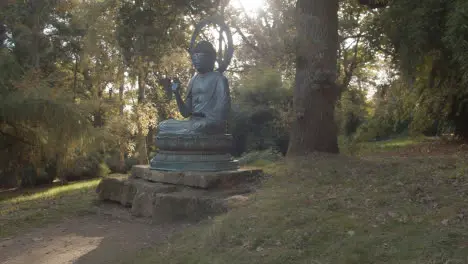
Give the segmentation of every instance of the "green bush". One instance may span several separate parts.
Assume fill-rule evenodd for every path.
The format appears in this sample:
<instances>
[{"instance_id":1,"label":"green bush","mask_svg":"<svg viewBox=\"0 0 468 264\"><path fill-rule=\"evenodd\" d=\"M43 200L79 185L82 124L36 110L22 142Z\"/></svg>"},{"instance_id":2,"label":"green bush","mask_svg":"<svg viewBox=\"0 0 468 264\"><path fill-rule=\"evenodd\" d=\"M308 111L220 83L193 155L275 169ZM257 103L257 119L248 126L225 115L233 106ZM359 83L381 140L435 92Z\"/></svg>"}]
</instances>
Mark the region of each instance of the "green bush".
<instances>
[{"instance_id":1,"label":"green bush","mask_svg":"<svg viewBox=\"0 0 468 264\"><path fill-rule=\"evenodd\" d=\"M48 174L44 168L36 168L31 164L27 164L29 165L26 165L20 169L20 186L23 187L32 187L41 185L50 184L55 180L55 175L51 174L53 175Z\"/></svg>"},{"instance_id":2,"label":"green bush","mask_svg":"<svg viewBox=\"0 0 468 264\"><path fill-rule=\"evenodd\" d=\"M106 163L96 154L92 154L94 155L80 157L75 160L73 167L66 168L63 172L65 178L69 181L75 181L94 178L103 177L107 176L111 171Z\"/></svg>"},{"instance_id":3,"label":"green bush","mask_svg":"<svg viewBox=\"0 0 468 264\"><path fill-rule=\"evenodd\" d=\"M139 165L138 161L135 157L129 156L131 157L125 157L124 160L124 164L123 171L120 167L120 160L119 153L114 153L116 154L111 154L105 159L105 163L109 169L111 173L125 173L129 172L134 165ZM149 155L150 160L154 155L154 153L153 153Z\"/></svg>"},{"instance_id":4,"label":"green bush","mask_svg":"<svg viewBox=\"0 0 468 264\"><path fill-rule=\"evenodd\" d=\"M120 159L120 154L118 153L111 153L105 160L105 162L108 167L112 173L125 173L127 170L125 164L125 160L123 168L121 168Z\"/></svg>"},{"instance_id":5,"label":"green bush","mask_svg":"<svg viewBox=\"0 0 468 264\"><path fill-rule=\"evenodd\" d=\"M269 164L273 163L281 159L282 158L282 154L278 151L274 149L270 148L270 149L259 151L253 151L248 153L244 155L240 158L238 160L240 165L243 166L259 166L259 167L268 165Z\"/></svg>"},{"instance_id":6,"label":"green bush","mask_svg":"<svg viewBox=\"0 0 468 264\"><path fill-rule=\"evenodd\" d=\"M230 129L234 139L233 154L239 156L246 152L265 150L271 148L279 149L284 155L287 150L289 135L289 112L291 108L292 100L292 91L290 86L287 81L283 80L281 73L276 70L268 68L257 67L248 74L244 75L240 81L239 86L234 88L234 95L233 106L230 123Z\"/></svg>"},{"instance_id":7,"label":"green bush","mask_svg":"<svg viewBox=\"0 0 468 264\"><path fill-rule=\"evenodd\" d=\"M98 167L98 171L97 176L98 177L100 178L105 177L111 173L112 172L106 163L102 162L101 162Z\"/></svg>"},{"instance_id":8,"label":"green bush","mask_svg":"<svg viewBox=\"0 0 468 264\"><path fill-rule=\"evenodd\" d=\"M125 160L125 164L127 172L130 171L133 166L138 165L139 165L139 162L137 158L133 157L127 157Z\"/></svg>"},{"instance_id":9,"label":"green bush","mask_svg":"<svg viewBox=\"0 0 468 264\"><path fill-rule=\"evenodd\" d=\"M336 110L336 115L335 119L340 131L340 134L349 137L355 134L360 126L367 120L368 116L367 110L368 104L365 97L365 92L355 88L351 88L343 92L339 101L338 102Z\"/></svg>"},{"instance_id":10,"label":"green bush","mask_svg":"<svg viewBox=\"0 0 468 264\"><path fill-rule=\"evenodd\" d=\"M19 180L16 176L15 172L10 169L6 168L2 168L4 169L0 170L0 188L14 188L18 186L19 184Z\"/></svg>"}]
</instances>

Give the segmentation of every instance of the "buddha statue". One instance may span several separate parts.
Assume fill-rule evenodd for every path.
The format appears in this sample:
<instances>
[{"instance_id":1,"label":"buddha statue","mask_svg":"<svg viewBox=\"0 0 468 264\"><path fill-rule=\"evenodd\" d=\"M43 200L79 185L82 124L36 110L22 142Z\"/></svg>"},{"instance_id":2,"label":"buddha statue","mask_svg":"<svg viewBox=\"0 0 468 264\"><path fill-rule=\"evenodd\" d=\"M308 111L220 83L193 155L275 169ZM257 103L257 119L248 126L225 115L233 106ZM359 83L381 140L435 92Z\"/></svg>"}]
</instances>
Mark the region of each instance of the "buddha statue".
<instances>
[{"instance_id":1,"label":"buddha statue","mask_svg":"<svg viewBox=\"0 0 468 264\"><path fill-rule=\"evenodd\" d=\"M203 134L222 134L226 132L227 120L231 105L228 81L226 77L221 73L214 70L216 58L216 52L212 44L206 41L200 41L192 52L192 62L198 73L189 81L185 102L180 95L180 85L177 81L172 84L172 90L175 96L179 110L183 117L190 119L186 120L175 120L173 119L164 121L159 124L159 135L170 134L184 135Z\"/></svg>"},{"instance_id":2,"label":"buddha statue","mask_svg":"<svg viewBox=\"0 0 468 264\"><path fill-rule=\"evenodd\" d=\"M214 71L216 52L212 44L206 41L200 41L191 52L192 63L198 73L190 80L184 101L180 93L180 82L173 81L171 88L175 96L180 113L187 120L178 120L172 119L163 121L159 125L156 140L156 145L159 153L151 160L151 170L176 171L221 171L234 170L238 168L238 163L234 161L229 153L232 146L232 137L226 133L228 116L230 111L231 103L228 80L220 71Z\"/></svg>"}]
</instances>

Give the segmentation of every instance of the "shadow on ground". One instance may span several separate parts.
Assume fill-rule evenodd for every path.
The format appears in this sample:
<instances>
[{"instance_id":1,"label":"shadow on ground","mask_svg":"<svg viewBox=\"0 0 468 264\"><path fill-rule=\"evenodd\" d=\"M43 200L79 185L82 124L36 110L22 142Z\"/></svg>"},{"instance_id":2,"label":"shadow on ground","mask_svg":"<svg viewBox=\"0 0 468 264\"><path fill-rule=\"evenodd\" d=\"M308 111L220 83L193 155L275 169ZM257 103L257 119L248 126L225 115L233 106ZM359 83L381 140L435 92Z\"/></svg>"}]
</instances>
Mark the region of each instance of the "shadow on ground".
<instances>
[{"instance_id":1,"label":"shadow on ground","mask_svg":"<svg viewBox=\"0 0 468 264\"><path fill-rule=\"evenodd\" d=\"M44 264L63 264L67 263L84 264L119 263L133 257L142 249L153 246L158 243L164 243L168 237L175 231L184 228L185 224L161 225L151 225L140 219L134 219L124 216L126 211L107 204L106 213L98 212L98 214L88 215L72 219L65 219L59 224L51 225L45 228L36 229L16 237L0 240L0 264L21 264L25 263ZM114 216L121 213L119 217Z\"/></svg>"}]
</instances>

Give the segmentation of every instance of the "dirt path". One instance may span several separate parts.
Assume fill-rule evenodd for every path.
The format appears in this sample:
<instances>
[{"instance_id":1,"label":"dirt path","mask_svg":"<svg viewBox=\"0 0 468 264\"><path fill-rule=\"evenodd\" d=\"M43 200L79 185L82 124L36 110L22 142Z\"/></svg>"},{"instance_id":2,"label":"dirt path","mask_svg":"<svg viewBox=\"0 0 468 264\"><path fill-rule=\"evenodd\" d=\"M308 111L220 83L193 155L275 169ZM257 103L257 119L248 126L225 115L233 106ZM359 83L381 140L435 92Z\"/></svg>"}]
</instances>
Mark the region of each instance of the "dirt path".
<instances>
[{"instance_id":1,"label":"dirt path","mask_svg":"<svg viewBox=\"0 0 468 264\"><path fill-rule=\"evenodd\" d=\"M36 229L8 239L0 239L0 264L24 264L28 263L41 264L66 264L70 263L85 264L118 263L132 257L140 250L165 241L174 231L182 229L187 226L182 224L161 226L152 225L140 219L134 219L126 215L126 211L116 208L107 208L104 213L101 208L99 213L79 217L72 219L65 219L60 223Z\"/></svg>"}]
</instances>

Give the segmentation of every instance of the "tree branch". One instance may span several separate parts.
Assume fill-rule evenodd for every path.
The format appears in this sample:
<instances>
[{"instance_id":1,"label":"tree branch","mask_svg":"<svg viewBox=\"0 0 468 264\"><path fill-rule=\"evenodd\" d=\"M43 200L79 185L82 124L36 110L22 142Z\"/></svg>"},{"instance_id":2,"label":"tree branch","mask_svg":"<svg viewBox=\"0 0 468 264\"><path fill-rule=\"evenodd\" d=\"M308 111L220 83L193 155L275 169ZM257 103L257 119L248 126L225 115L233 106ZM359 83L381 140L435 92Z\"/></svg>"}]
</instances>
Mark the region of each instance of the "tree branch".
<instances>
[{"instance_id":1,"label":"tree branch","mask_svg":"<svg viewBox=\"0 0 468 264\"><path fill-rule=\"evenodd\" d=\"M265 53L261 51L261 49L249 40L245 35L240 29L237 25L234 25L234 27L236 31L241 37L244 42L251 48L255 51L262 55L265 55Z\"/></svg>"},{"instance_id":2,"label":"tree branch","mask_svg":"<svg viewBox=\"0 0 468 264\"><path fill-rule=\"evenodd\" d=\"M357 67L357 58L359 47L360 38L359 37L356 41L356 44L355 44L353 57L350 64L349 65L348 69L346 69L346 65L344 65L345 74L342 86L342 89L347 89L349 85L353 75L354 71Z\"/></svg>"}]
</instances>

